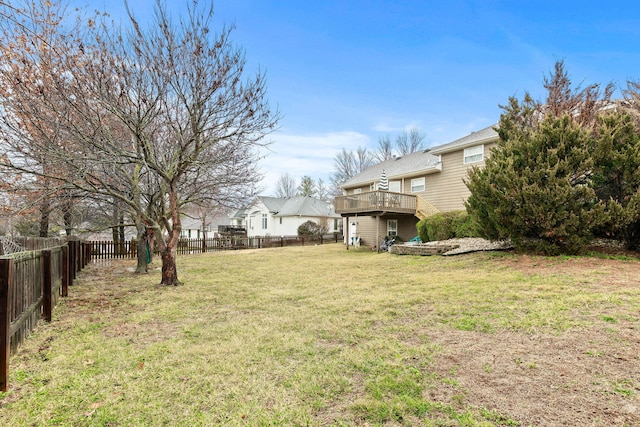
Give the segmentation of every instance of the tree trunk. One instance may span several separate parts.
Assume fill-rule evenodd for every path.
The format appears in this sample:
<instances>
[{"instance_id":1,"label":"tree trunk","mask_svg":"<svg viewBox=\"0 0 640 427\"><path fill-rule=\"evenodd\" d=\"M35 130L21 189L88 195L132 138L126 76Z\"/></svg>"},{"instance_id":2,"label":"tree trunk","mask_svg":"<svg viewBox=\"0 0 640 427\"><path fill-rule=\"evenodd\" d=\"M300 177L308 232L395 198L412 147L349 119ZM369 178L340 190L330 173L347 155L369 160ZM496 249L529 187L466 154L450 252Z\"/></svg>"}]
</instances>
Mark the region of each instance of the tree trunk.
<instances>
[{"instance_id":1,"label":"tree trunk","mask_svg":"<svg viewBox=\"0 0 640 427\"><path fill-rule=\"evenodd\" d=\"M45 198L40 205L40 210L39 233L39 237L48 237L49 221L50 211L51 213L50 203L48 198Z\"/></svg>"},{"instance_id":2,"label":"tree trunk","mask_svg":"<svg viewBox=\"0 0 640 427\"><path fill-rule=\"evenodd\" d=\"M63 215L63 219L65 227L66 236L71 236L72 232L72 201L70 195L66 193L66 196L62 204Z\"/></svg>"},{"instance_id":3,"label":"tree trunk","mask_svg":"<svg viewBox=\"0 0 640 427\"><path fill-rule=\"evenodd\" d=\"M125 235L124 216L124 212L121 211L120 213L118 230L119 232L119 240L122 242L126 241L125 240Z\"/></svg>"},{"instance_id":4,"label":"tree trunk","mask_svg":"<svg viewBox=\"0 0 640 427\"><path fill-rule=\"evenodd\" d=\"M180 238L181 226L180 214L178 202L177 191L173 184L168 192L169 210L171 214L171 225L168 237L161 250L162 268L162 278L161 285L170 286L176 286L181 284L178 279L176 263L177 251L177 246Z\"/></svg>"},{"instance_id":5,"label":"tree trunk","mask_svg":"<svg viewBox=\"0 0 640 427\"><path fill-rule=\"evenodd\" d=\"M149 243L146 232L146 227L142 224L136 224L137 234L137 262L136 273L141 274L148 273L148 247Z\"/></svg>"},{"instance_id":6,"label":"tree trunk","mask_svg":"<svg viewBox=\"0 0 640 427\"><path fill-rule=\"evenodd\" d=\"M176 246L171 247L170 245L166 245L164 249L161 251L162 267L162 278L161 285L168 286L177 286L181 284L178 279L177 269L176 264Z\"/></svg>"}]
</instances>

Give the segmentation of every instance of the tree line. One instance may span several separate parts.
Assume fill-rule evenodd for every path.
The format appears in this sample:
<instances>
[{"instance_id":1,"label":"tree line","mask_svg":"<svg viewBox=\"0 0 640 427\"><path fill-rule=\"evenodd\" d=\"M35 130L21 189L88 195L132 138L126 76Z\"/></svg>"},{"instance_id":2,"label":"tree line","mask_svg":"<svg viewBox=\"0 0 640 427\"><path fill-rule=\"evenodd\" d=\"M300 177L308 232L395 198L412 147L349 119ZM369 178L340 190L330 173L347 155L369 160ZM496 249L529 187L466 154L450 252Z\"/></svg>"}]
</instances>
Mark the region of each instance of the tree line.
<instances>
[{"instance_id":1,"label":"tree line","mask_svg":"<svg viewBox=\"0 0 640 427\"><path fill-rule=\"evenodd\" d=\"M266 78L263 72L247 73L245 53L232 42L233 26L215 27L213 5L203 6L195 0L189 2L177 20L170 16L164 2L157 0L149 24L144 26L130 9L124 23L116 24L104 13L87 16L60 1L24 1L21 5L0 1L0 167L5 209L28 195L23 208L40 212L41 229L46 230L50 213L59 209L68 229L73 211L82 202L89 210L111 212L114 224L132 223L136 227L139 243L138 272L146 271L145 242L155 238L162 258L162 285L177 285L176 249L181 229L181 214L186 208L208 206L236 206L254 194L261 175L257 166L258 148L269 143L264 138L276 128L280 115L267 102Z\"/></svg>"}]
</instances>

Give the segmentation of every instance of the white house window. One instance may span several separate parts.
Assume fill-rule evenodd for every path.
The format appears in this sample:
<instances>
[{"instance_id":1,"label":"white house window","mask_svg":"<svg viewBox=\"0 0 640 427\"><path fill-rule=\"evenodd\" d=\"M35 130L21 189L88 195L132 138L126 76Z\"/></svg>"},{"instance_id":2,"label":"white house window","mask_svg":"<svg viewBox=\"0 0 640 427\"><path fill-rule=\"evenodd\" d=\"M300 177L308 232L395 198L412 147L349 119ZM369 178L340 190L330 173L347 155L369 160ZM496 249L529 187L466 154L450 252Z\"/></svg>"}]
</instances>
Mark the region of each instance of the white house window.
<instances>
[{"instance_id":1,"label":"white house window","mask_svg":"<svg viewBox=\"0 0 640 427\"><path fill-rule=\"evenodd\" d=\"M392 192L396 192L400 193L401 191L401 181L397 180L395 181L389 181L389 191Z\"/></svg>"},{"instance_id":2,"label":"white house window","mask_svg":"<svg viewBox=\"0 0 640 427\"><path fill-rule=\"evenodd\" d=\"M267 229L267 214L262 214L262 229Z\"/></svg>"},{"instance_id":3,"label":"white house window","mask_svg":"<svg viewBox=\"0 0 640 427\"><path fill-rule=\"evenodd\" d=\"M336 231L338 230L339 225L338 221L340 221L336 218L334 218L333 230Z\"/></svg>"},{"instance_id":4,"label":"white house window","mask_svg":"<svg viewBox=\"0 0 640 427\"><path fill-rule=\"evenodd\" d=\"M411 192L413 193L425 191L425 179L426 178L423 177L419 178L415 178L411 180Z\"/></svg>"},{"instance_id":5,"label":"white house window","mask_svg":"<svg viewBox=\"0 0 640 427\"><path fill-rule=\"evenodd\" d=\"M480 145L476 146L470 147L464 150L464 164L476 163L482 161L484 156L484 145Z\"/></svg>"},{"instance_id":6,"label":"white house window","mask_svg":"<svg viewBox=\"0 0 640 427\"><path fill-rule=\"evenodd\" d=\"M390 237L395 237L397 234L397 230L398 226L397 221L396 219L389 219L391 220L387 220L387 236Z\"/></svg>"},{"instance_id":7,"label":"white house window","mask_svg":"<svg viewBox=\"0 0 640 427\"><path fill-rule=\"evenodd\" d=\"M362 190L361 188L356 188L355 190L354 188L353 194L359 194L363 191Z\"/></svg>"},{"instance_id":8,"label":"white house window","mask_svg":"<svg viewBox=\"0 0 640 427\"><path fill-rule=\"evenodd\" d=\"M279 224L282 225L282 221L283 221L281 216L279 219Z\"/></svg>"}]
</instances>

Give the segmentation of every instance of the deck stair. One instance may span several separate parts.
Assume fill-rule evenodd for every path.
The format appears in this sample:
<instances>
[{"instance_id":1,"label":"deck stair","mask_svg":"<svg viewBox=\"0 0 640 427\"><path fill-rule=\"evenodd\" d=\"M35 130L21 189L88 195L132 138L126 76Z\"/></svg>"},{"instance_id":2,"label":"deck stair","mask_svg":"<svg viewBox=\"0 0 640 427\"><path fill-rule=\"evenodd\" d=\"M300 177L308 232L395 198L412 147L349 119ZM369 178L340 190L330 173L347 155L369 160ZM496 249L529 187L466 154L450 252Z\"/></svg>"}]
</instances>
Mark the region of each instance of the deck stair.
<instances>
[{"instance_id":1,"label":"deck stair","mask_svg":"<svg viewBox=\"0 0 640 427\"><path fill-rule=\"evenodd\" d=\"M440 212L438 209L425 199L423 197L417 196L416 211L415 216L421 220L434 215Z\"/></svg>"}]
</instances>

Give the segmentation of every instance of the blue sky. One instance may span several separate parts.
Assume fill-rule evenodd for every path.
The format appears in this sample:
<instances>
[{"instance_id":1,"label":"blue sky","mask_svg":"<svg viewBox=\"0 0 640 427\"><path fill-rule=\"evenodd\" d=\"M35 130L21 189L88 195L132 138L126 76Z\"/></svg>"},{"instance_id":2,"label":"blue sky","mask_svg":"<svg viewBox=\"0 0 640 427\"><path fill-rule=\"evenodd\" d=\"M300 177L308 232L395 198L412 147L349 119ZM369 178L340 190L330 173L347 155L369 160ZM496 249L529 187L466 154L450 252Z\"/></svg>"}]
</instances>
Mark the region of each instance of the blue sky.
<instances>
[{"instance_id":1,"label":"blue sky","mask_svg":"<svg viewBox=\"0 0 640 427\"><path fill-rule=\"evenodd\" d=\"M218 0L214 2L218 24L235 24L234 41L245 50L249 71L266 70L270 101L283 115L279 130L271 136L272 145L260 165L265 174L263 195L271 195L279 175L286 173L299 180L305 174L328 184L335 154L343 148L351 150L363 145L375 150L378 139L388 133L393 137L404 129L417 126L425 133L427 146L446 143L497 122L503 104L513 95L521 97L527 89L536 99L543 99L542 80L551 71L556 60L563 60L574 83L616 83L623 87L628 79L640 80L640 3L632 1L547 1L313 0ZM141 20L150 14L155 0L129 0L130 7ZM122 2L97 0L90 7L103 8L117 17L123 14ZM184 9L185 1L165 0L175 15Z\"/></svg>"}]
</instances>

